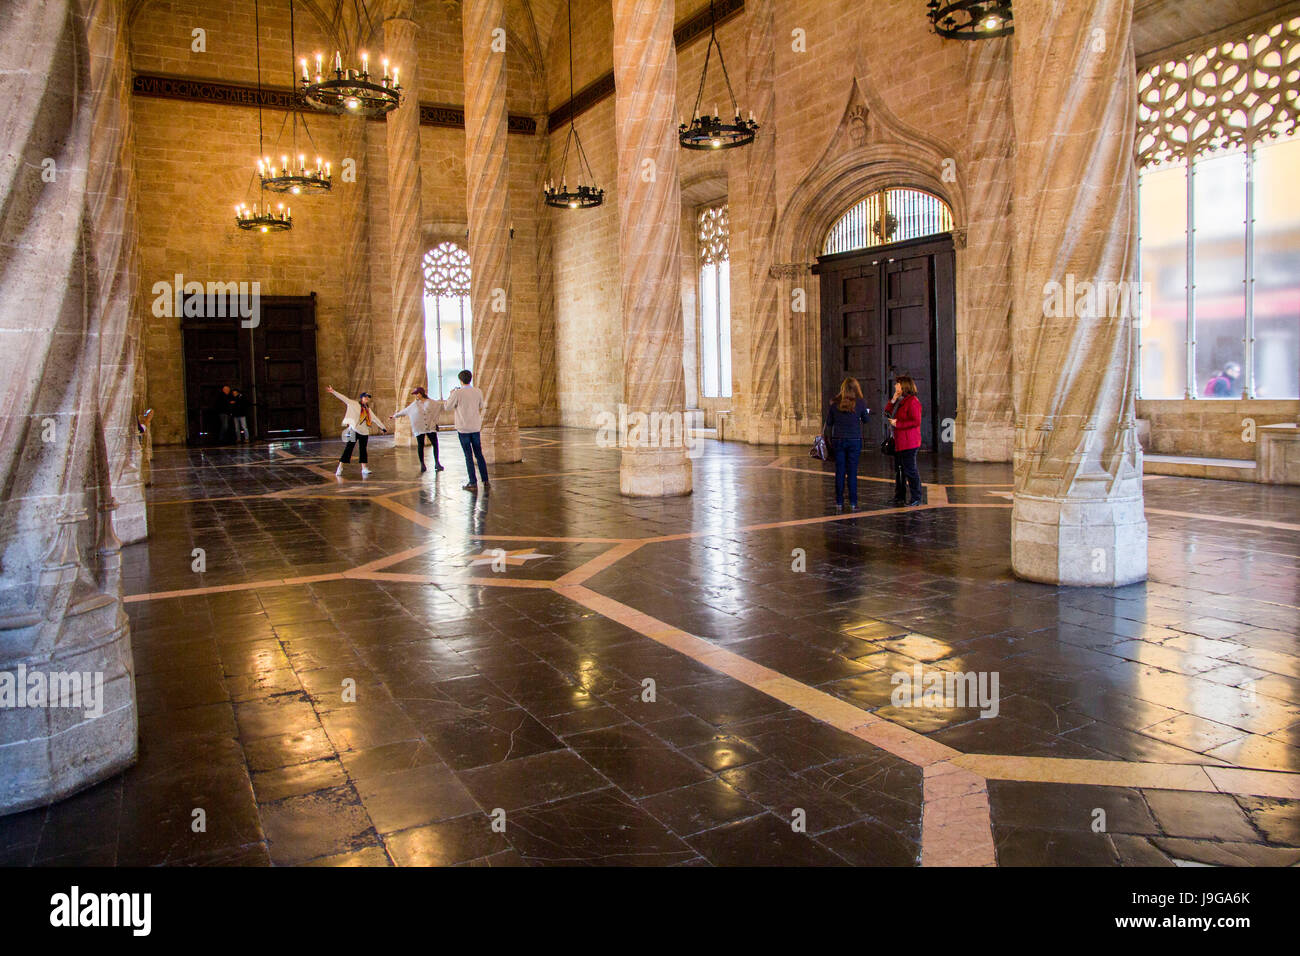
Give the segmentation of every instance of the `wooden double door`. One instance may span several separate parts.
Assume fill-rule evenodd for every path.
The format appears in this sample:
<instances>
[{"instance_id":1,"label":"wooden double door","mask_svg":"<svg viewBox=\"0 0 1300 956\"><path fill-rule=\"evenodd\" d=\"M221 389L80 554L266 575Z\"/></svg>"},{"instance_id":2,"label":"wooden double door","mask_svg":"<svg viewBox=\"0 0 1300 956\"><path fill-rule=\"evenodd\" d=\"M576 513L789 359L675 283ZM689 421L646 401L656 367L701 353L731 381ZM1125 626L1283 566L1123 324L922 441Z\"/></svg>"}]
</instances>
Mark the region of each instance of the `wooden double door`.
<instances>
[{"instance_id":1,"label":"wooden double door","mask_svg":"<svg viewBox=\"0 0 1300 956\"><path fill-rule=\"evenodd\" d=\"M952 427L956 414L955 261L951 237L946 236L821 257L814 271L820 276L823 401L827 404L845 377L855 377L860 383L872 414L868 440L878 442L883 438L885 417L882 411L898 375L910 375L916 382L923 409L922 447L933 452L952 454Z\"/></svg>"},{"instance_id":2,"label":"wooden double door","mask_svg":"<svg viewBox=\"0 0 1300 956\"><path fill-rule=\"evenodd\" d=\"M245 329L235 308L206 296L202 311L192 307L183 311L201 311L201 315L181 318L185 372L185 388L188 426L187 441L190 445L219 444L221 428L217 409L223 385L239 388L251 403L248 419L250 433L257 440L278 440L320 437L315 335L315 296L262 296L256 325Z\"/></svg>"}]
</instances>

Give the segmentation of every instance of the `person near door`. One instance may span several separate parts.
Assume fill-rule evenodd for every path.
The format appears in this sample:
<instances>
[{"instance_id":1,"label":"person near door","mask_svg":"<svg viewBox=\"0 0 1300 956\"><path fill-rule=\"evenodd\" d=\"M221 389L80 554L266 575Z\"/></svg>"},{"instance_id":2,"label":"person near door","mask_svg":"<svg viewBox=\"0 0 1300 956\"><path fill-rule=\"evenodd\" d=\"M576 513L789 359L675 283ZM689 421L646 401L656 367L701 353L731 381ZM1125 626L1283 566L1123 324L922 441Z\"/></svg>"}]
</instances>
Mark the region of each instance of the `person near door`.
<instances>
[{"instance_id":1,"label":"person near door","mask_svg":"<svg viewBox=\"0 0 1300 956\"><path fill-rule=\"evenodd\" d=\"M862 449L864 429L870 415L859 383L855 378L849 377L844 379L837 394L828 407L825 419L825 427L829 433L829 444L835 463L835 486L836 512L843 512L847 484L850 511L856 511L858 504L858 466Z\"/></svg>"},{"instance_id":2,"label":"person near door","mask_svg":"<svg viewBox=\"0 0 1300 956\"><path fill-rule=\"evenodd\" d=\"M425 388L417 386L410 394L415 398L410 404L389 418L394 421L397 417L408 417L417 441L417 452L422 473L427 471L424 456L424 445L427 437L431 446L435 461L435 471L443 471L444 467L440 464L437 432L438 426L438 416L442 409L442 403L430 399Z\"/></svg>"},{"instance_id":3,"label":"person near door","mask_svg":"<svg viewBox=\"0 0 1300 956\"><path fill-rule=\"evenodd\" d=\"M217 423L216 434L216 444L225 444L231 431L232 425L232 404L233 398L231 386L223 384L212 405L211 412Z\"/></svg>"},{"instance_id":4,"label":"person near door","mask_svg":"<svg viewBox=\"0 0 1300 956\"><path fill-rule=\"evenodd\" d=\"M885 409L890 425L894 428L896 457L900 464L906 481L908 497L906 504L910 507L922 504L921 482L917 465L917 453L921 443L920 429L922 418L922 407L914 380L908 374L896 377L893 396Z\"/></svg>"},{"instance_id":5,"label":"person near door","mask_svg":"<svg viewBox=\"0 0 1300 956\"><path fill-rule=\"evenodd\" d=\"M250 436L248 426L248 418L251 407L251 403L245 394L238 389L232 389L231 412L234 425L235 437L236 442L250 442Z\"/></svg>"},{"instance_id":6,"label":"person near door","mask_svg":"<svg viewBox=\"0 0 1300 956\"><path fill-rule=\"evenodd\" d=\"M359 445L359 459L363 477L369 475L372 471L368 468L367 451L368 437L377 429L387 434L387 430L379 418L373 414L371 406L371 395L363 391L355 401L327 386L327 391L345 404L345 413L341 423L345 426L343 437L345 444L335 475L342 476L343 466L350 463L353 448Z\"/></svg>"},{"instance_id":7,"label":"person near door","mask_svg":"<svg viewBox=\"0 0 1300 956\"><path fill-rule=\"evenodd\" d=\"M468 481L464 489L476 492L478 487L475 475L475 458L485 487L490 487L486 464L481 445L482 418L485 405L483 393L471 385L472 373L468 370L463 370L457 375L462 385L451 391L446 401L446 407L453 411L455 427L465 457L468 476Z\"/></svg>"}]
</instances>

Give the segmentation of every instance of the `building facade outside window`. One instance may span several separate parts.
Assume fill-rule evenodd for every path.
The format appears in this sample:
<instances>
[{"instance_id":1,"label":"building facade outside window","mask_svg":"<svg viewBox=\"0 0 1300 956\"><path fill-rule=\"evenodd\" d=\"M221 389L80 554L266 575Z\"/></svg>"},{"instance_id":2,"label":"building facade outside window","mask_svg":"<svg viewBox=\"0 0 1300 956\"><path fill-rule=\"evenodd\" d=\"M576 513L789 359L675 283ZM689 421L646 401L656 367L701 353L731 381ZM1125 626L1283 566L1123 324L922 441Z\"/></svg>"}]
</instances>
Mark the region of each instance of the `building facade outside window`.
<instances>
[{"instance_id":1,"label":"building facade outside window","mask_svg":"<svg viewBox=\"0 0 1300 956\"><path fill-rule=\"evenodd\" d=\"M442 242L427 252L423 259L426 360L430 396L445 400L451 389L459 384L455 376L463 369L472 369L472 312L470 304L470 262L468 253L454 242Z\"/></svg>"},{"instance_id":2,"label":"building facade outside window","mask_svg":"<svg viewBox=\"0 0 1300 956\"><path fill-rule=\"evenodd\" d=\"M728 205L722 204L702 208L697 216L699 260L699 362L701 396L708 398L730 397L732 392L729 260L729 228Z\"/></svg>"},{"instance_id":3,"label":"building facade outside window","mask_svg":"<svg viewBox=\"0 0 1300 956\"><path fill-rule=\"evenodd\" d=\"M1139 327L1141 399L1226 398L1295 399L1300 393L1300 140L1295 134L1300 91L1283 76L1300 53L1300 17L1246 38L1148 67L1139 78L1139 241L1143 304Z\"/></svg>"}]
</instances>

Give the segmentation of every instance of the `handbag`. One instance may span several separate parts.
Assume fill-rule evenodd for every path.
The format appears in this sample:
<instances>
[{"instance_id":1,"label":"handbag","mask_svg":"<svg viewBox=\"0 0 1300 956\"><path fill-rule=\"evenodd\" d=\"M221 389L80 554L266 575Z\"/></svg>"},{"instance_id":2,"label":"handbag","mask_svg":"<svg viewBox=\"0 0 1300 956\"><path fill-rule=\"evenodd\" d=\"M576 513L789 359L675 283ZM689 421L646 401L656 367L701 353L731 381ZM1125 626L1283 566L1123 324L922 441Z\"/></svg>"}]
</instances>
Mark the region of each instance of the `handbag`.
<instances>
[{"instance_id":1,"label":"handbag","mask_svg":"<svg viewBox=\"0 0 1300 956\"><path fill-rule=\"evenodd\" d=\"M357 441L357 434L352 426L348 426L342 433L342 440L346 443L352 443Z\"/></svg>"},{"instance_id":2,"label":"handbag","mask_svg":"<svg viewBox=\"0 0 1300 956\"><path fill-rule=\"evenodd\" d=\"M880 449L883 454L892 456L896 454L895 443L895 437L892 428L886 426L886 438L881 442Z\"/></svg>"},{"instance_id":3,"label":"handbag","mask_svg":"<svg viewBox=\"0 0 1300 956\"><path fill-rule=\"evenodd\" d=\"M824 436L819 434L814 440L813 445L810 451L809 456L822 461L826 461L828 457L827 446Z\"/></svg>"}]
</instances>

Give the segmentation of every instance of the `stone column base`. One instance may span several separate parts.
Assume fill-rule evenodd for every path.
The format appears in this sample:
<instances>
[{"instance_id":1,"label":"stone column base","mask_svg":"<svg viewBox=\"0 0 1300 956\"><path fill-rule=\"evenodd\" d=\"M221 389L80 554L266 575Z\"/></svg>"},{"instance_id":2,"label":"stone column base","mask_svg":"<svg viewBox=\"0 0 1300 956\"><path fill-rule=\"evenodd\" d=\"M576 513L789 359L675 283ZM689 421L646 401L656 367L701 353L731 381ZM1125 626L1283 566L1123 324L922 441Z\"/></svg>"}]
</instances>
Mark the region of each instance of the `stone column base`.
<instances>
[{"instance_id":1,"label":"stone column base","mask_svg":"<svg viewBox=\"0 0 1300 956\"><path fill-rule=\"evenodd\" d=\"M75 673L101 681L102 696L90 714L84 706L61 707L35 706L0 708L0 816L49 804L105 780L134 763L137 755L137 717L132 656L127 620L119 602L101 594L72 608L60 627L54 654L43 659L38 655L5 660L1 669L16 674L21 664L29 677L38 671L46 676ZM37 619L0 621L0 644L31 644L33 631L43 624Z\"/></svg>"},{"instance_id":2,"label":"stone column base","mask_svg":"<svg viewBox=\"0 0 1300 956\"><path fill-rule=\"evenodd\" d=\"M692 465L682 448L657 449L626 448L621 451L620 476L620 494L632 497L666 497L690 494L692 490Z\"/></svg>"},{"instance_id":3,"label":"stone column base","mask_svg":"<svg viewBox=\"0 0 1300 956\"><path fill-rule=\"evenodd\" d=\"M1257 463L1256 480L1262 483L1294 485L1300 485L1300 425L1292 423L1262 426L1258 429L1256 452Z\"/></svg>"},{"instance_id":4,"label":"stone column base","mask_svg":"<svg viewBox=\"0 0 1300 956\"><path fill-rule=\"evenodd\" d=\"M1067 500L1038 497L1017 493L1014 498L1012 518L1012 562L1014 574L1024 579L1049 584L1076 586L1118 587L1145 580L1147 576L1147 528L1141 496L1098 500Z\"/></svg>"},{"instance_id":5,"label":"stone column base","mask_svg":"<svg viewBox=\"0 0 1300 956\"><path fill-rule=\"evenodd\" d=\"M1014 445L1014 427L1011 421L1005 422L959 422L956 431L956 441L954 447L954 456L959 459L974 462L1011 462Z\"/></svg>"},{"instance_id":6,"label":"stone column base","mask_svg":"<svg viewBox=\"0 0 1300 956\"><path fill-rule=\"evenodd\" d=\"M514 425L504 426L497 426L484 423L481 435L481 440L485 459L490 464L519 462L523 460L518 428Z\"/></svg>"},{"instance_id":7,"label":"stone column base","mask_svg":"<svg viewBox=\"0 0 1300 956\"><path fill-rule=\"evenodd\" d=\"M393 422L390 430L394 438L394 443L395 447L413 447L415 444L415 437L409 421L405 416L397 419Z\"/></svg>"}]
</instances>

